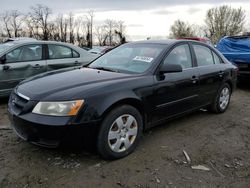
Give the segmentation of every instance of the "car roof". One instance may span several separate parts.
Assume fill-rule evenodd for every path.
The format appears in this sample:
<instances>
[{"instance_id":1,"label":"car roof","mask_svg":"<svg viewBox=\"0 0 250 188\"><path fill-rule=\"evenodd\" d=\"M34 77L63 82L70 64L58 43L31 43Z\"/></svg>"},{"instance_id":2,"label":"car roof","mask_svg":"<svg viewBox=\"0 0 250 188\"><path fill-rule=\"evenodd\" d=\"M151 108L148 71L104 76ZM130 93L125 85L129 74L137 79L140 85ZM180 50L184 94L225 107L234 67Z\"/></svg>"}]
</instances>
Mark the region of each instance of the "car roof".
<instances>
[{"instance_id":1,"label":"car roof","mask_svg":"<svg viewBox=\"0 0 250 188\"><path fill-rule=\"evenodd\" d=\"M186 40L184 39L189 40L203 41L209 41L209 39L208 38L196 37L183 37L179 38L176 39L180 40Z\"/></svg>"},{"instance_id":2,"label":"car roof","mask_svg":"<svg viewBox=\"0 0 250 188\"><path fill-rule=\"evenodd\" d=\"M5 44L7 44L11 46L7 51L10 51L15 48L18 47L25 45L29 45L44 44L48 44L61 45L71 48L75 50L79 53L85 54L86 56L86 54L90 55L88 54L94 55L92 54L86 50L83 49L78 46L74 45L70 43L61 42L53 41L49 41L33 40L18 40L16 41L10 41L6 43L2 43ZM1 56L4 53L6 53L6 51L4 51L0 53Z\"/></svg>"},{"instance_id":3,"label":"car roof","mask_svg":"<svg viewBox=\"0 0 250 188\"><path fill-rule=\"evenodd\" d=\"M172 44L178 41L179 40L173 39L167 39L163 40L148 40L133 42L134 43L138 43L153 44L168 44L166 45Z\"/></svg>"},{"instance_id":4,"label":"car roof","mask_svg":"<svg viewBox=\"0 0 250 188\"><path fill-rule=\"evenodd\" d=\"M28 45L37 44L51 44L62 45L70 47L75 49L79 49L80 47L77 46L70 43L61 42L53 41L49 41L33 40L19 40L15 41L10 41L6 43L13 44L13 47L16 46ZM82 47L81 49L83 50Z\"/></svg>"},{"instance_id":5,"label":"car roof","mask_svg":"<svg viewBox=\"0 0 250 188\"><path fill-rule=\"evenodd\" d=\"M167 39L165 40L149 40L134 42L132 43L145 44L155 44L170 45L174 45L176 43L186 42L190 42L200 44L210 46L205 43L201 41L188 39Z\"/></svg>"},{"instance_id":6,"label":"car roof","mask_svg":"<svg viewBox=\"0 0 250 188\"><path fill-rule=\"evenodd\" d=\"M62 42L52 41L48 41L34 40L18 40L16 41L10 41L7 43L20 44L31 44L29 43L35 44L39 44L37 43L42 44L62 44L71 45L73 44Z\"/></svg>"},{"instance_id":7,"label":"car roof","mask_svg":"<svg viewBox=\"0 0 250 188\"><path fill-rule=\"evenodd\" d=\"M37 39L26 37L17 37L13 38L9 38L3 43L6 43L14 41L36 41Z\"/></svg>"}]
</instances>

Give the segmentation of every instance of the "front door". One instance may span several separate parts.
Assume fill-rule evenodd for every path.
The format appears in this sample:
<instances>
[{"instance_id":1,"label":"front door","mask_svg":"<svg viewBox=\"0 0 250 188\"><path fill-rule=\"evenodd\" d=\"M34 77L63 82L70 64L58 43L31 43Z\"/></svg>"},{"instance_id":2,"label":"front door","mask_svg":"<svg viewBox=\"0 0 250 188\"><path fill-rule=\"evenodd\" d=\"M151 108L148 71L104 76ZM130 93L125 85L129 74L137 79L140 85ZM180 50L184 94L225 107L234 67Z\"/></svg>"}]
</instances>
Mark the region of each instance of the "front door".
<instances>
[{"instance_id":1,"label":"front door","mask_svg":"<svg viewBox=\"0 0 250 188\"><path fill-rule=\"evenodd\" d=\"M172 73L167 73L163 76L156 76L155 80L156 84L154 91L153 99L152 101L154 105L154 109L152 115L152 121L155 122L159 121L184 112L196 107L199 106L199 94L198 90L199 82L198 73L196 69L197 68L193 68L193 63L190 51L190 48L188 44L182 44L175 47L164 60L163 64L178 64L182 66L183 70L182 72Z\"/></svg>"},{"instance_id":2,"label":"front door","mask_svg":"<svg viewBox=\"0 0 250 188\"><path fill-rule=\"evenodd\" d=\"M42 51L42 45L38 44L34 44L30 45L26 45L21 47L19 47L7 53L1 58L5 60L0 65L0 95L5 95L9 93L20 81L27 78L40 73L46 72L46 62L43 58Z\"/></svg>"}]
</instances>

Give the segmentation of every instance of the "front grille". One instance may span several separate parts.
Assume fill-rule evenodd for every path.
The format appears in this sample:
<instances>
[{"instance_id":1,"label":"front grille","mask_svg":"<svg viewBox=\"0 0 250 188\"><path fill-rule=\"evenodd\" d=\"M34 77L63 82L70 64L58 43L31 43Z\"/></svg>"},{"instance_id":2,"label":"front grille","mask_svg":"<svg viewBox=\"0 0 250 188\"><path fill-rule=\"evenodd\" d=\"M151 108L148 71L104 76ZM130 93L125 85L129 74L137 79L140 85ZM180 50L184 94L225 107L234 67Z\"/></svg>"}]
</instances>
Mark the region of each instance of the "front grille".
<instances>
[{"instance_id":1,"label":"front grille","mask_svg":"<svg viewBox=\"0 0 250 188\"><path fill-rule=\"evenodd\" d=\"M27 99L29 98L23 95L16 92L12 92L12 94L10 96L9 102L9 106L11 109L16 115L24 113L29 111L32 110L35 104L35 102Z\"/></svg>"},{"instance_id":2,"label":"front grille","mask_svg":"<svg viewBox=\"0 0 250 188\"><path fill-rule=\"evenodd\" d=\"M12 101L13 105L17 106L18 108L23 109L28 102L28 101L29 100L25 99L17 94L13 94L15 95L12 97L14 97Z\"/></svg>"}]
</instances>

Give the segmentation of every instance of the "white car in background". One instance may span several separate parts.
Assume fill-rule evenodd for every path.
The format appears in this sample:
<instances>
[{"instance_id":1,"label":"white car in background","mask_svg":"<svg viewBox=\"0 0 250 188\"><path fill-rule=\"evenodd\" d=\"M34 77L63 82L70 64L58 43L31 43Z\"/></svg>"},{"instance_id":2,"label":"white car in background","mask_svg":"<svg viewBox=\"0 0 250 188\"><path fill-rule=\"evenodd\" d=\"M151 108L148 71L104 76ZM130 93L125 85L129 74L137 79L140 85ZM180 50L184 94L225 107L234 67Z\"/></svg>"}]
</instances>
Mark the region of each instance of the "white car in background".
<instances>
[{"instance_id":1,"label":"white car in background","mask_svg":"<svg viewBox=\"0 0 250 188\"><path fill-rule=\"evenodd\" d=\"M77 46L71 44L59 42L50 41L28 40L13 40L0 44L0 97L8 96L13 88L21 81L29 77L42 73L59 69L73 67L79 67L87 64L95 59L100 55L93 54Z\"/></svg>"}]
</instances>

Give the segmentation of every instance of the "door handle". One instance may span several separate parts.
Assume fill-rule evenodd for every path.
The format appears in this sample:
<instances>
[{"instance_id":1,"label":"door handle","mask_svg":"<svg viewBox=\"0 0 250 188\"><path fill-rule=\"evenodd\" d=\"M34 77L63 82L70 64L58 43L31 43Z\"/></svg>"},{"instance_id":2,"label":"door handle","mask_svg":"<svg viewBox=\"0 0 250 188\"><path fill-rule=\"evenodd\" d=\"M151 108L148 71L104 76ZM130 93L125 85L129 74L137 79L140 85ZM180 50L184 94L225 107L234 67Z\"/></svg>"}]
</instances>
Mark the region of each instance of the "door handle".
<instances>
[{"instance_id":1,"label":"door handle","mask_svg":"<svg viewBox=\"0 0 250 188\"><path fill-rule=\"evenodd\" d=\"M11 67L8 65L4 65L3 67L3 71L8 71Z\"/></svg>"},{"instance_id":2,"label":"door handle","mask_svg":"<svg viewBox=\"0 0 250 188\"><path fill-rule=\"evenodd\" d=\"M191 80L193 84L198 83L196 82L200 79L198 77L194 75L195 76L192 76Z\"/></svg>"},{"instance_id":3,"label":"door handle","mask_svg":"<svg viewBox=\"0 0 250 188\"><path fill-rule=\"evenodd\" d=\"M38 69L39 69L43 66L39 65L41 64L37 64L33 66L33 68Z\"/></svg>"},{"instance_id":4,"label":"door handle","mask_svg":"<svg viewBox=\"0 0 250 188\"><path fill-rule=\"evenodd\" d=\"M76 62L75 60L74 65L81 65L81 63L77 61Z\"/></svg>"},{"instance_id":5,"label":"door handle","mask_svg":"<svg viewBox=\"0 0 250 188\"><path fill-rule=\"evenodd\" d=\"M218 75L220 76L218 77L223 77L224 73L224 71L219 71Z\"/></svg>"}]
</instances>

